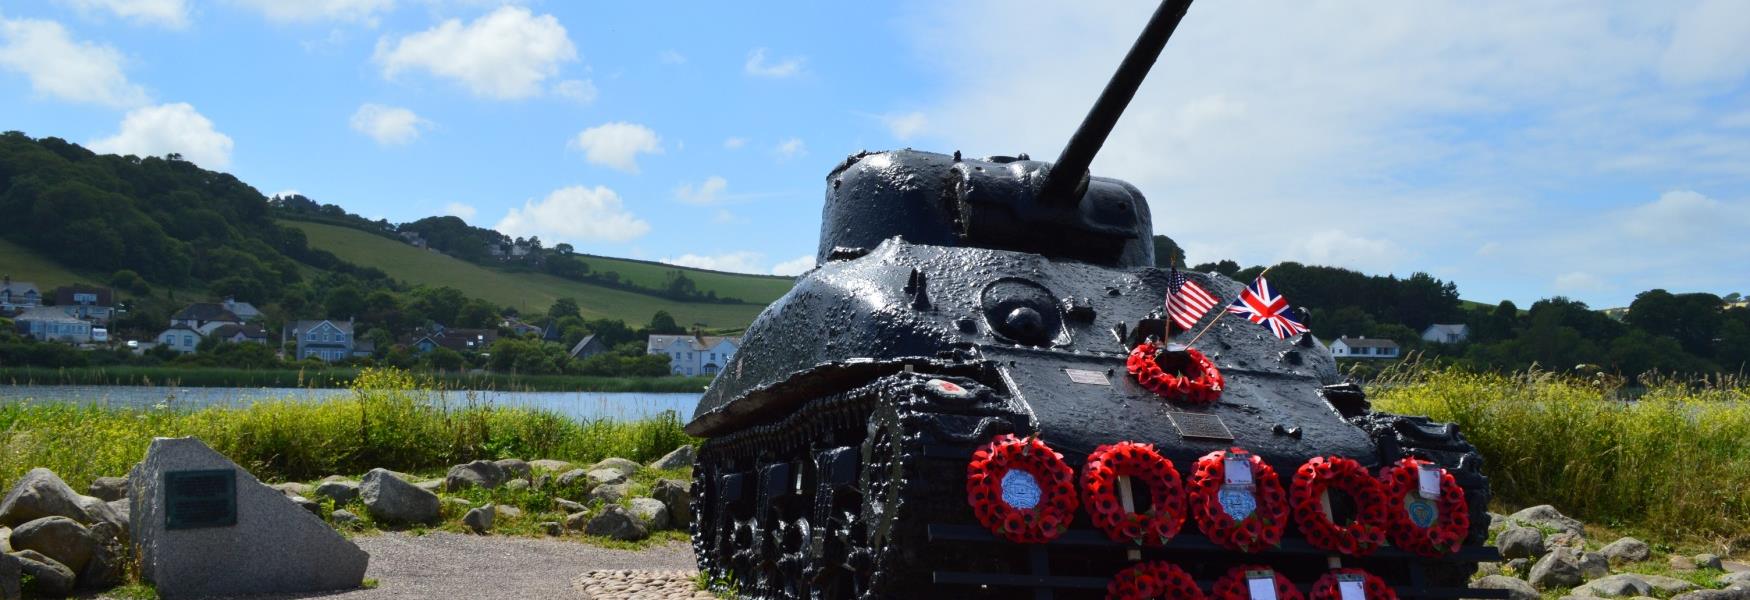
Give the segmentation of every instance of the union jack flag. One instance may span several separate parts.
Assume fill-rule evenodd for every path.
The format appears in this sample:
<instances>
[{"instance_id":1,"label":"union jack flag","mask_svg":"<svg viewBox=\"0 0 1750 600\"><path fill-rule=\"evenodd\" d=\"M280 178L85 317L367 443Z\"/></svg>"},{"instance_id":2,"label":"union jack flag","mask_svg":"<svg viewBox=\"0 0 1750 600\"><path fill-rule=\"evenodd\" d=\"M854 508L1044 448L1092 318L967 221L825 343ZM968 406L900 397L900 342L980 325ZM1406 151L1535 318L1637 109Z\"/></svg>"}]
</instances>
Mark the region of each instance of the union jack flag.
<instances>
[{"instance_id":1,"label":"union jack flag","mask_svg":"<svg viewBox=\"0 0 1750 600\"><path fill-rule=\"evenodd\" d=\"M1218 298L1174 268L1170 273L1168 291L1165 302L1165 311L1180 330L1189 330L1212 308L1220 302Z\"/></svg>"},{"instance_id":2,"label":"union jack flag","mask_svg":"<svg viewBox=\"0 0 1750 600\"><path fill-rule=\"evenodd\" d=\"M1243 290L1237 299L1226 308L1228 312L1243 316L1253 323L1267 324L1278 338L1285 339L1307 331L1306 327L1289 316L1290 306L1282 296L1276 295L1261 274L1253 283Z\"/></svg>"}]
</instances>

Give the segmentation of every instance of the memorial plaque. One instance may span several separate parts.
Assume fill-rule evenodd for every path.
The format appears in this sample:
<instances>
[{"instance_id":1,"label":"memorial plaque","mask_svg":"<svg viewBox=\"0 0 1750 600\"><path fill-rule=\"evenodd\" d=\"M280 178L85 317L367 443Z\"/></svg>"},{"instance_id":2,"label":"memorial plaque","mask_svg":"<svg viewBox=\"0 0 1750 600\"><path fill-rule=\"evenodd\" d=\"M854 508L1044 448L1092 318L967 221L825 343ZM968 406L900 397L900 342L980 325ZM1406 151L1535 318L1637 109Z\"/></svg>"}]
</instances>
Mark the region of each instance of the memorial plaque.
<instances>
[{"instance_id":1,"label":"memorial plaque","mask_svg":"<svg viewBox=\"0 0 1750 600\"><path fill-rule=\"evenodd\" d=\"M229 469L209 470L167 471L163 473L165 494L165 529L170 530L229 527L237 525L236 472Z\"/></svg>"},{"instance_id":2,"label":"memorial plaque","mask_svg":"<svg viewBox=\"0 0 1750 600\"><path fill-rule=\"evenodd\" d=\"M1064 370L1070 380L1075 383L1090 385L1111 385L1104 372L1089 370L1066 368Z\"/></svg>"},{"instance_id":3,"label":"memorial plaque","mask_svg":"<svg viewBox=\"0 0 1750 600\"><path fill-rule=\"evenodd\" d=\"M1234 441L1234 436L1219 416L1211 414L1204 414L1172 411L1167 413L1173 424L1182 437L1226 441Z\"/></svg>"}]
</instances>

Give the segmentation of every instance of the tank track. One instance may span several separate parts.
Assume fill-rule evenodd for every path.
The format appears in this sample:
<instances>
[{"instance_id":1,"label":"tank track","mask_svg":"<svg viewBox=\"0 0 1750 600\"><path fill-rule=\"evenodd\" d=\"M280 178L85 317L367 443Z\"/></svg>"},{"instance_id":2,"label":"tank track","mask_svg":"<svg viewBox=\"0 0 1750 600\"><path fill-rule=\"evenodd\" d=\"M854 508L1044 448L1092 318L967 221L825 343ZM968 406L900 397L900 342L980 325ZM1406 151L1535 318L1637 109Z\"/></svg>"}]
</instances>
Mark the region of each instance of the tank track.
<instances>
[{"instance_id":1,"label":"tank track","mask_svg":"<svg viewBox=\"0 0 1750 600\"><path fill-rule=\"evenodd\" d=\"M1474 446L1464 439L1455 424L1435 422L1426 417L1372 412L1348 420L1369 433L1376 445L1383 465L1411 456L1432 461L1447 469L1466 492L1471 528L1464 542L1466 546L1483 544L1487 539L1489 519L1487 513L1491 496L1487 478L1483 472L1484 459ZM1464 587L1476 571L1476 563L1445 561L1428 561L1423 568L1431 584L1450 587Z\"/></svg>"},{"instance_id":2,"label":"tank track","mask_svg":"<svg viewBox=\"0 0 1750 600\"><path fill-rule=\"evenodd\" d=\"M733 591L740 597L763 599L853 599L927 597L932 593L929 571L943 565L939 557L924 556L924 519L904 515L962 515L971 520L960 494L930 493L961 482L946 480L949 473L964 475L964 459L926 457L925 446L970 448L1000 433L1015 432L1028 421L1001 396L970 377L900 373L881 378L851 390L813 400L784 419L708 440L701 448L694 471L692 540L700 571L708 575L718 591ZM947 380L969 391L970 398L948 399L927 389L929 379ZM925 468L922 461L953 460L955 468ZM944 481L921 481L927 475Z\"/></svg>"}]
</instances>

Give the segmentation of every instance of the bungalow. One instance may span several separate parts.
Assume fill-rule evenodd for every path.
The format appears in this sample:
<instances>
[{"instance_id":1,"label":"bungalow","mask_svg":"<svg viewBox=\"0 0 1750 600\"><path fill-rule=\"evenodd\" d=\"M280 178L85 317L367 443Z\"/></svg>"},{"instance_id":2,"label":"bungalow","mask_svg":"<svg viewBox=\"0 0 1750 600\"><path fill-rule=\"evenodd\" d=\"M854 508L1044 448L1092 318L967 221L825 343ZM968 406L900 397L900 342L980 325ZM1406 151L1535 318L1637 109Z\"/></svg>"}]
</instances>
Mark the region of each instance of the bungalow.
<instances>
[{"instance_id":1,"label":"bungalow","mask_svg":"<svg viewBox=\"0 0 1750 600\"><path fill-rule=\"evenodd\" d=\"M239 325L235 324L226 324L218 327L209 333L207 337L214 337L226 342L241 343L253 343L268 344L270 340L267 331L258 325L252 324Z\"/></svg>"},{"instance_id":2,"label":"bungalow","mask_svg":"<svg viewBox=\"0 0 1750 600\"><path fill-rule=\"evenodd\" d=\"M682 375L714 375L725 366L738 348L739 339L732 337L694 335L650 335L647 342L647 353L669 355L672 373Z\"/></svg>"},{"instance_id":3,"label":"bungalow","mask_svg":"<svg viewBox=\"0 0 1750 600\"><path fill-rule=\"evenodd\" d=\"M178 353L190 353L195 352L200 339L203 337L201 333L193 328L185 325L173 325L156 336L156 340L159 346L166 347Z\"/></svg>"},{"instance_id":4,"label":"bungalow","mask_svg":"<svg viewBox=\"0 0 1750 600\"><path fill-rule=\"evenodd\" d=\"M569 354L573 359L582 359L603 353L609 350L606 345L598 335L594 334L584 336L570 351Z\"/></svg>"},{"instance_id":5,"label":"bungalow","mask_svg":"<svg viewBox=\"0 0 1750 600\"><path fill-rule=\"evenodd\" d=\"M1468 339L1468 326L1464 324L1432 324L1421 335L1423 340L1434 343L1447 344L1454 344L1463 342Z\"/></svg>"},{"instance_id":6,"label":"bungalow","mask_svg":"<svg viewBox=\"0 0 1750 600\"><path fill-rule=\"evenodd\" d=\"M79 344L92 342L91 324L69 313L65 308L56 306L37 306L25 310L14 318L15 325L20 333L41 341L60 341Z\"/></svg>"},{"instance_id":7,"label":"bungalow","mask_svg":"<svg viewBox=\"0 0 1750 600\"><path fill-rule=\"evenodd\" d=\"M511 331L512 335L519 337L531 334L537 335L541 335L545 332L542 327L527 323L513 317L514 318L508 318L501 322L501 327Z\"/></svg>"},{"instance_id":8,"label":"bungalow","mask_svg":"<svg viewBox=\"0 0 1750 600\"><path fill-rule=\"evenodd\" d=\"M433 332L417 336L409 346L422 354L442 347L458 352L484 352L498 339L497 331L493 329L446 328L436 326Z\"/></svg>"},{"instance_id":9,"label":"bungalow","mask_svg":"<svg viewBox=\"0 0 1750 600\"><path fill-rule=\"evenodd\" d=\"M1341 337L1330 345L1332 356L1339 358L1355 358L1382 359L1397 358L1399 354L1399 347L1396 342L1388 339L1357 337L1358 338Z\"/></svg>"},{"instance_id":10,"label":"bungalow","mask_svg":"<svg viewBox=\"0 0 1750 600\"><path fill-rule=\"evenodd\" d=\"M112 291L108 288L75 284L55 289L55 305L61 307L70 309L72 316L100 324L108 323L114 313Z\"/></svg>"},{"instance_id":11,"label":"bungalow","mask_svg":"<svg viewBox=\"0 0 1750 600\"><path fill-rule=\"evenodd\" d=\"M5 275L0 281L0 312L14 313L39 306L42 300L40 291L33 283L13 280L10 275Z\"/></svg>"},{"instance_id":12,"label":"bungalow","mask_svg":"<svg viewBox=\"0 0 1750 600\"><path fill-rule=\"evenodd\" d=\"M296 341L295 361L313 357L327 362L337 362L351 357L354 349L353 322L350 318L346 321L327 319L321 320L298 320L288 326L283 336Z\"/></svg>"},{"instance_id":13,"label":"bungalow","mask_svg":"<svg viewBox=\"0 0 1750 600\"><path fill-rule=\"evenodd\" d=\"M171 326L182 326L198 331L203 337L221 326L229 324L240 325L244 323L244 319L226 307L225 303L214 303L209 302L192 304L172 315L170 321Z\"/></svg>"},{"instance_id":14,"label":"bungalow","mask_svg":"<svg viewBox=\"0 0 1750 600\"><path fill-rule=\"evenodd\" d=\"M243 302L237 301L232 297L226 297L221 304L225 309L230 311L245 322L254 322L263 318L263 313L249 302Z\"/></svg>"}]
</instances>

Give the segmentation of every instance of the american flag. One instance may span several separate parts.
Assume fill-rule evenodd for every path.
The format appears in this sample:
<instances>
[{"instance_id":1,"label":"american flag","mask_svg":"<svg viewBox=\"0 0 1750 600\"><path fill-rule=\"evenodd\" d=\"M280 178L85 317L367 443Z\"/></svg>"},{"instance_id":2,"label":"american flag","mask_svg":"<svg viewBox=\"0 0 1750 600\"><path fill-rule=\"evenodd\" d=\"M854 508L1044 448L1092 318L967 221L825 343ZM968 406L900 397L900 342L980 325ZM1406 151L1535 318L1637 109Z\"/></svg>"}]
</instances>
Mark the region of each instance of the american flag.
<instances>
[{"instance_id":1,"label":"american flag","mask_svg":"<svg viewBox=\"0 0 1750 600\"><path fill-rule=\"evenodd\" d=\"M1165 302L1165 310L1174 324L1182 330L1189 330L1212 308L1220 302L1218 298L1174 268L1169 275L1169 287Z\"/></svg>"},{"instance_id":2,"label":"american flag","mask_svg":"<svg viewBox=\"0 0 1750 600\"><path fill-rule=\"evenodd\" d=\"M1253 323L1267 324L1278 338L1285 339L1307 331L1306 327L1289 316L1290 307L1284 297L1275 294L1261 274L1254 282L1245 289L1233 303L1226 308L1228 312L1243 316Z\"/></svg>"}]
</instances>

